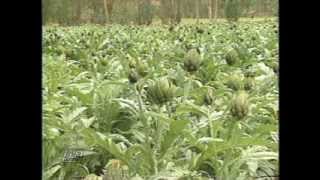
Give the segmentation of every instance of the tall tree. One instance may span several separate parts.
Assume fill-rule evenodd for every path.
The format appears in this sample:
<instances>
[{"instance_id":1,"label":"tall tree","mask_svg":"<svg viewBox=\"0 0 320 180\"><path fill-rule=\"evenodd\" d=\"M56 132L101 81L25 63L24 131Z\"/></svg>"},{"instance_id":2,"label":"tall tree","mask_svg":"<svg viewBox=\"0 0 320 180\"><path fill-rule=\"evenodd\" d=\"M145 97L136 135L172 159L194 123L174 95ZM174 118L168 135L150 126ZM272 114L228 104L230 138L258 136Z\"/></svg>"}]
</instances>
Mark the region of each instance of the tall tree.
<instances>
[{"instance_id":1,"label":"tall tree","mask_svg":"<svg viewBox=\"0 0 320 180\"><path fill-rule=\"evenodd\" d=\"M228 21L237 21L239 18L241 14L241 10L239 2L239 0L227 0L225 6L225 15Z\"/></svg>"},{"instance_id":2,"label":"tall tree","mask_svg":"<svg viewBox=\"0 0 320 180\"><path fill-rule=\"evenodd\" d=\"M148 25L152 23L153 15L152 9L151 0L140 0L136 3L138 3L138 24L146 24Z\"/></svg>"},{"instance_id":3,"label":"tall tree","mask_svg":"<svg viewBox=\"0 0 320 180\"><path fill-rule=\"evenodd\" d=\"M74 23L79 24L81 21L82 2L83 3L81 0L73 0L73 4L75 4L75 10L74 10L75 12L73 18Z\"/></svg>"},{"instance_id":4,"label":"tall tree","mask_svg":"<svg viewBox=\"0 0 320 180\"><path fill-rule=\"evenodd\" d=\"M169 14L168 16L170 9L170 1L168 0L160 0L160 10L159 15L161 20L163 24L167 24L169 21Z\"/></svg>"},{"instance_id":5,"label":"tall tree","mask_svg":"<svg viewBox=\"0 0 320 180\"><path fill-rule=\"evenodd\" d=\"M208 0L208 17L211 21L212 17L212 5L213 7L212 3L213 5L213 0Z\"/></svg>"},{"instance_id":6,"label":"tall tree","mask_svg":"<svg viewBox=\"0 0 320 180\"><path fill-rule=\"evenodd\" d=\"M196 0L195 2L195 6L196 16L197 22L199 22L200 14L200 0Z\"/></svg>"},{"instance_id":7,"label":"tall tree","mask_svg":"<svg viewBox=\"0 0 320 180\"><path fill-rule=\"evenodd\" d=\"M113 0L103 0L104 2L105 14L108 18L108 21L111 22L112 22L112 18L113 4Z\"/></svg>"},{"instance_id":8,"label":"tall tree","mask_svg":"<svg viewBox=\"0 0 320 180\"><path fill-rule=\"evenodd\" d=\"M175 21L176 23L180 23L182 18L182 11L181 13L182 7L182 0L176 0L176 10Z\"/></svg>"},{"instance_id":9,"label":"tall tree","mask_svg":"<svg viewBox=\"0 0 320 180\"><path fill-rule=\"evenodd\" d=\"M160 0L160 13L159 15L161 19L163 24L168 24L168 23L172 24L176 24L181 22L182 16L183 5L184 5L182 0Z\"/></svg>"},{"instance_id":10,"label":"tall tree","mask_svg":"<svg viewBox=\"0 0 320 180\"><path fill-rule=\"evenodd\" d=\"M215 14L214 19L217 20L218 16L219 5L219 1L217 0L215 0Z\"/></svg>"}]
</instances>

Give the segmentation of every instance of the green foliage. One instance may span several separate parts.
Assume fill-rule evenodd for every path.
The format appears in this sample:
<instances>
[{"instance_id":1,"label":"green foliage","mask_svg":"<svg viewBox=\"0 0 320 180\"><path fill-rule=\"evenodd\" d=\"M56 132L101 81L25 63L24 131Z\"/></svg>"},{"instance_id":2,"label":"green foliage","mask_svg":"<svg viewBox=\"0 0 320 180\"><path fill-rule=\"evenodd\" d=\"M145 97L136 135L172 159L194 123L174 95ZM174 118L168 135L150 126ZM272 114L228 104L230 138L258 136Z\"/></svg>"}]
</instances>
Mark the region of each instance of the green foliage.
<instances>
[{"instance_id":1,"label":"green foliage","mask_svg":"<svg viewBox=\"0 0 320 180\"><path fill-rule=\"evenodd\" d=\"M204 30L200 35L194 26L186 25L177 25L169 32L167 26L150 27L114 25L107 28L99 26L88 25L76 27L44 27L43 44L43 144L44 175L47 180L62 179L71 179L75 176L83 176L89 179L113 178L117 180L124 179L210 179L239 180L262 176L265 171L270 176L278 174L278 89L277 82L278 56L277 35L274 31L275 22L239 22L236 29L230 29L230 23L203 24L197 27ZM64 158L69 149L82 153L80 158L73 162L66 162ZM226 63L226 56L231 50L236 59L235 63ZM197 70L190 73L184 69L194 64ZM138 77L134 84L133 77Z\"/></svg>"}]
</instances>

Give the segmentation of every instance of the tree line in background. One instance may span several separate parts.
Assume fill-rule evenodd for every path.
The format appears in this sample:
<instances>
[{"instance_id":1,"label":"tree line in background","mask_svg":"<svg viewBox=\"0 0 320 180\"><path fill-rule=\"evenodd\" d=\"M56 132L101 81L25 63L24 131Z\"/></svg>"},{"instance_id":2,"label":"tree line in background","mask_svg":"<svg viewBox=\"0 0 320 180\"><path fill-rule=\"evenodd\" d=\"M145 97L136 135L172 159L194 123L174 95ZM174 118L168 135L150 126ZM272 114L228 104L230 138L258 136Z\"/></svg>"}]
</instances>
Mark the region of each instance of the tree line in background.
<instances>
[{"instance_id":1,"label":"tree line in background","mask_svg":"<svg viewBox=\"0 0 320 180\"><path fill-rule=\"evenodd\" d=\"M278 6L278 0L43 0L43 24L57 23L63 25L77 25L86 23L101 24L111 23L148 25L152 23L153 19L159 18L163 24L175 24L180 22L182 18L192 18L196 19L205 18L213 19L222 18L227 18L228 20L235 21L240 17L250 17L273 16L277 16Z\"/></svg>"}]
</instances>

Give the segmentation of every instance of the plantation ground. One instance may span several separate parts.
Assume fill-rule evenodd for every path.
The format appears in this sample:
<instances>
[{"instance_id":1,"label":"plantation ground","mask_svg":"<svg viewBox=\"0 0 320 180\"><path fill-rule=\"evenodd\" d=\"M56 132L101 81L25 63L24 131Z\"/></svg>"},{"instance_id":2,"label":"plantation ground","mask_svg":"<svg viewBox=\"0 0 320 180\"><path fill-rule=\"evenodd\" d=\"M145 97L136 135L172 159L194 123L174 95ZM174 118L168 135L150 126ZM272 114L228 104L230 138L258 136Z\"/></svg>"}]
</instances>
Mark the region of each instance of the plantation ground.
<instances>
[{"instance_id":1,"label":"plantation ground","mask_svg":"<svg viewBox=\"0 0 320 180\"><path fill-rule=\"evenodd\" d=\"M224 18L211 19L211 20L207 18L199 18L199 20L191 18L182 18L180 24L185 25L195 25L199 23L207 23L205 24L214 23L227 23L227 20ZM243 23L244 22L259 22L264 23L270 21L275 22L279 18L275 17L256 17L254 18L239 18L239 20L238 21ZM150 26L163 26L160 18L155 18ZM57 24L49 24L45 26L57 26Z\"/></svg>"},{"instance_id":2,"label":"plantation ground","mask_svg":"<svg viewBox=\"0 0 320 180\"><path fill-rule=\"evenodd\" d=\"M228 21L224 18L211 19L211 20L207 18L199 18L198 22L196 19L190 18L184 18L181 20L181 24L187 25L188 24L206 23L220 23L220 22L225 23ZM277 18L275 17L257 17L253 18L239 18L239 22L255 22L272 21L276 21ZM161 25L161 21L162 20L158 19L153 22L154 25Z\"/></svg>"},{"instance_id":3,"label":"plantation ground","mask_svg":"<svg viewBox=\"0 0 320 180\"><path fill-rule=\"evenodd\" d=\"M44 27L43 42L43 102L43 117L44 171L45 179L70 179L74 176L87 176L87 179L105 176L115 180L135 178L139 179L205 179L212 178L226 180L244 180L260 176L276 176L278 172L278 48L277 22L273 19L258 21L243 21L231 24L224 22L194 25L184 24L175 27L161 26L142 27L113 25L104 27L88 25L77 27ZM66 162L66 150L73 150L79 157L70 162Z\"/></svg>"}]
</instances>

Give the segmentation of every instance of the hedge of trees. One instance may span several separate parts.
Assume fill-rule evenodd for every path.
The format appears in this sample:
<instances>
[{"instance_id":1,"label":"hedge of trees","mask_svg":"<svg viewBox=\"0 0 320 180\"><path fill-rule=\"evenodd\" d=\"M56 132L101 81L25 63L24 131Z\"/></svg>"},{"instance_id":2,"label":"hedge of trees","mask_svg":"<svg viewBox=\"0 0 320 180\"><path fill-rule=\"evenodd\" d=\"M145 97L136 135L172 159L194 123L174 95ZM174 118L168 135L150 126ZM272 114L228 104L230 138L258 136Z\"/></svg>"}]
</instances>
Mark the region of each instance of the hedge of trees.
<instances>
[{"instance_id":1,"label":"hedge of trees","mask_svg":"<svg viewBox=\"0 0 320 180\"><path fill-rule=\"evenodd\" d=\"M248 17L273 16L277 15L278 7L278 0L43 0L43 24L56 23L63 25L76 25L85 23L104 24L109 23L132 24L151 24L154 18L160 18L162 23L169 24L179 23L182 18L196 18L194 19L205 18L213 19L220 18L226 18L230 20L236 20L240 17Z\"/></svg>"}]
</instances>

